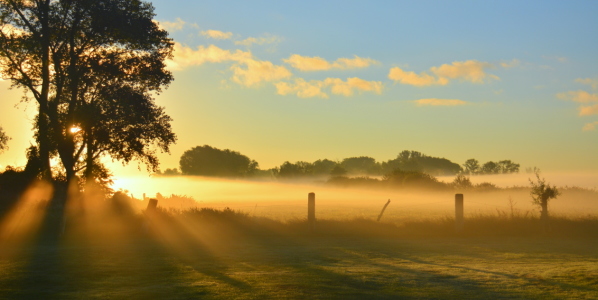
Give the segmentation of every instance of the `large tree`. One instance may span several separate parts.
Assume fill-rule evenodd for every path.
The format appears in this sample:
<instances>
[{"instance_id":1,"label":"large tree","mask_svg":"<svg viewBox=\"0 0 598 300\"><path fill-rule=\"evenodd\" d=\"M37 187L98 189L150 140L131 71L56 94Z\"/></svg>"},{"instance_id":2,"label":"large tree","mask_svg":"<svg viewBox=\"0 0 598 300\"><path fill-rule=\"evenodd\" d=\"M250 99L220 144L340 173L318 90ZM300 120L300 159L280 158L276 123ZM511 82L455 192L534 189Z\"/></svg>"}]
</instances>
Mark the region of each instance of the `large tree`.
<instances>
[{"instance_id":1,"label":"large tree","mask_svg":"<svg viewBox=\"0 0 598 300\"><path fill-rule=\"evenodd\" d=\"M103 154L126 163L136 158L145 163L149 169L156 170L158 163L152 145L165 152L176 139L170 128L170 118L154 102L151 94L158 92L172 81L172 74L165 69L164 61L172 55L173 44L166 31L160 29L153 20L154 15L152 4L137 0L0 0L0 68L3 77L11 80L12 85L25 89L27 99L34 98L39 108L35 126L41 170L44 177L51 178L50 159L53 155L59 156L67 179L71 179L79 171L85 170L86 177L91 178L103 168L97 161Z\"/></svg>"}]
</instances>

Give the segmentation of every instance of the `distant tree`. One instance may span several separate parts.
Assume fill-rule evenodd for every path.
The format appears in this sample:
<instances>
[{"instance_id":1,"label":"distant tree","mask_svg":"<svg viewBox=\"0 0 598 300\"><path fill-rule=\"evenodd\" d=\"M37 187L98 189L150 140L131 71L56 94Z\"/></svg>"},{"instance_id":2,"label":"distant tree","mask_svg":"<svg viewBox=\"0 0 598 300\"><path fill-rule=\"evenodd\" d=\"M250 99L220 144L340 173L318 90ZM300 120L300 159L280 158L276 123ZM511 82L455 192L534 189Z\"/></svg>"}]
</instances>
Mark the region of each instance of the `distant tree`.
<instances>
[{"instance_id":1,"label":"distant tree","mask_svg":"<svg viewBox=\"0 0 598 300\"><path fill-rule=\"evenodd\" d=\"M449 159L428 156L416 151L405 151L400 152L396 159L382 163L382 170L387 173L397 169L405 171L422 172L435 175L455 175L461 171L461 167L457 164L452 162Z\"/></svg>"},{"instance_id":2,"label":"distant tree","mask_svg":"<svg viewBox=\"0 0 598 300\"><path fill-rule=\"evenodd\" d=\"M458 174L455 178L452 183L451 183L454 188L460 190L464 190L471 189L473 186L472 182L470 181L469 177L466 176L462 174Z\"/></svg>"},{"instance_id":3,"label":"distant tree","mask_svg":"<svg viewBox=\"0 0 598 300\"><path fill-rule=\"evenodd\" d=\"M389 184L394 187L421 188L432 188L434 189L445 188L447 185L442 182L439 182L436 178L431 175L422 172L412 171L403 171L398 169L388 174L384 175L383 180Z\"/></svg>"},{"instance_id":4,"label":"distant tree","mask_svg":"<svg viewBox=\"0 0 598 300\"><path fill-rule=\"evenodd\" d=\"M277 170L277 176L280 178L291 178L304 177L313 175L313 166L310 162L299 161L293 164L286 160Z\"/></svg>"},{"instance_id":5,"label":"distant tree","mask_svg":"<svg viewBox=\"0 0 598 300\"><path fill-rule=\"evenodd\" d=\"M375 175L380 174L380 166L373 157L361 156L359 157L352 157L343 159L340 164L348 173L353 174L366 174Z\"/></svg>"},{"instance_id":6,"label":"distant tree","mask_svg":"<svg viewBox=\"0 0 598 300\"><path fill-rule=\"evenodd\" d=\"M337 164L330 172L329 174L334 177L337 176L344 176L347 174L347 170L340 165Z\"/></svg>"},{"instance_id":7,"label":"distant tree","mask_svg":"<svg viewBox=\"0 0 598 300\"><path fill-rule=\"evenodd\" d=\"M214 176L233 177L243 177L252 175L258 168L258 163L239 153L228 149L222 150L206 145L202 146L198 146L184 152L180 159L180 169L183 175L189 175Z\"/></svg>"},{"instance_id":8,"label":"distant tree","mask_svg":"<svg viewBox=\"0 0 598 300\"><path fill-rule=\"evenodd\" d=\"M480 173L480 166L478 160L474 159L468 159L463 165L465 174L474 175Z\"/></svg>"},{"instance_id":9,"label":"distant tree","mask_svg":"<svg viewBox=\"0 0 598 300\"><path fill-rule=\"evenodd\" d=\"M500 169L500 171L502 174L506 174L517 173L519 172L520 165L515 163L510 160L501 160L503 161L499 161L497 164Z\"/></svg>"},{"instance_id":10,"label":"distant tree","mask_svg":"<svg viewBox=\"0 0 598 300\"><path fill-rule=\"evenodd\" d=\"M181 174L177 168L167 168L162 174L162 175L171 176L181 175Z\"/></svg>"},{"instance_id":11,"label":"distant tree","mask_svg":"<svg viewBox=\"0 0 598 300\"><path fill-rule=\"evenodd\" d=\"M331 160L325 159L321 160L319 160L315 161L312 165L313 169L313 174L316 175L329 175L332 170L338 165L338 163Z\"/></svg>"},{"instance_id":12,"label":"distant tree","mask_svg":"<svg viewBox=\"0 0 598 300\"><path fill-rule=\"evenodd\" d=\"M0 153L1 153L8 148L7 144L8 142L11 138L7 136L2 127L0 125Z\"/></svg>"},{"instance_id":13,"label":"distant tree","mask_svg":"<svg viewBox=\"0 0 598 300\"><path fill-rule=\"evenodd\" d=\"M496 163L492 161L487 161L481 168L481 173L484 174L499 174L501 170L499 165Z\"/></svg>"},{"instance_id":14,"label":"distant tree","mask_svg":"<svg viewBox=\"0 0 598 300\"><path fill-rule=\"evenodd\" d=\"M540 178L540 172L535 172L536 181L529 179L531 187L530 195L532 196L532 200L533 204L538 205L541 209L541 219L547 222L548 218L548 200L557 198L560 193L556 187L557 186L552 186L546 182L544 178Z\"/></svg>"}]
</instances>

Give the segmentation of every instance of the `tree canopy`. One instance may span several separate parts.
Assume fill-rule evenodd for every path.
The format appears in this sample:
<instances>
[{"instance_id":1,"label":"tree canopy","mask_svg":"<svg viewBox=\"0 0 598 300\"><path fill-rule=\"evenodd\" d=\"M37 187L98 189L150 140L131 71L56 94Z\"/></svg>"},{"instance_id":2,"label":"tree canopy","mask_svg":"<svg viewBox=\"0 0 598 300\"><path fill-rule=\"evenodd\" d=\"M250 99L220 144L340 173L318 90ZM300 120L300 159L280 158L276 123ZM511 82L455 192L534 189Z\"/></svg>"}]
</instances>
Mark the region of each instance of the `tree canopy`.
<instances>
[{"instance_id":1,"label":"tree canopy","mask_svg":"<svg viewBox=\"0 0 598 300\"><path fill-rule=\"evenodd\" d=\"M0 125L0 153L1 153L8 148L7 144L10 139L3 130L3 129Z\"/></svg>"},{"instance_id":2,"label":"tree canopy","mask_svg":"<svg viewBox=\"0 0 598 300\"><path fill-rule=\"evenodd\" d=\"M248 176L254 173L258 170L258 163L239 153L228 149L222 150L206 145L202 146L197 146L184 152L180 159L180 169L183 175L219 176L240 177Z\"/></svg>"},{"instance_id":3,"label":"tree canopy","mask_svg":"<svg viewBox=\"0 0 598 300\"><path fill-rule=\"evenodd\" d=\"M173 80L172 74L165 69L165 60L171 56L173 44L167 33L153 21L154 9L150 3L137 0L62 0L58 1L42 0L31 1L19 0L1 0L0 5L0 70L2 77L11 81L12 86L25 90L27 100L35 100L38 106L38 112L34 127L41 173L45 178L52 179L50 159L57 155L68 180L82 170L88 178L103 172L98 159L105 154L126 164L133 159L144 163L152 170L157 170L158 162L154 148L167 152L176 139L171 130L170 119L161 107L155 105L152 94L158 92Z\"/></svg>"}]
</instances>

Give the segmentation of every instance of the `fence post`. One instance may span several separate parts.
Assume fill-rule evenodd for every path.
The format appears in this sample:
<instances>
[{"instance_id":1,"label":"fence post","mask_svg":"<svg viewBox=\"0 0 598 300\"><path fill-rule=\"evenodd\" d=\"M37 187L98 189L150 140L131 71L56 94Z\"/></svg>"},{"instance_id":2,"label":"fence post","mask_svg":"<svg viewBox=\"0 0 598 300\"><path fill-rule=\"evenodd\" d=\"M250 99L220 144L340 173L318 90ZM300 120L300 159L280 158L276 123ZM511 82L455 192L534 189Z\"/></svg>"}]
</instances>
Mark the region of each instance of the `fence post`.
<instances>
[{"instance_id":1,"label":"fence post","mask_svg":"<svg viewBox=\"0 0 598 300\"><path fill-rule=\"evenodd\" d=\"M463 230L464 224L464 199L463 194L455 194L455 227L457 232L461 232Z\"/></svg>"},{"instance_id":2,"label":"fence post","mask_svg":"<svg viewBox=\"0 0 598 300\"><path fill-rule=\"evenodd\" d=\"M150 198L146 210L146 211L151 213L156 210L158 202L158 200L153 198Z\"/></svg>"},{"instance_id":3,"label":"fence post","mask_svg":"<svg viewBox=\"0 0 598 300\"><path fill-rule=\"evenodd\" d=\"M312 192L308 194L308 214L307 218L308 222L308 226L310 233L313 233L315 229L315 220L316 222L315 213L315 193Z\"/></svg>"}]
</instances>

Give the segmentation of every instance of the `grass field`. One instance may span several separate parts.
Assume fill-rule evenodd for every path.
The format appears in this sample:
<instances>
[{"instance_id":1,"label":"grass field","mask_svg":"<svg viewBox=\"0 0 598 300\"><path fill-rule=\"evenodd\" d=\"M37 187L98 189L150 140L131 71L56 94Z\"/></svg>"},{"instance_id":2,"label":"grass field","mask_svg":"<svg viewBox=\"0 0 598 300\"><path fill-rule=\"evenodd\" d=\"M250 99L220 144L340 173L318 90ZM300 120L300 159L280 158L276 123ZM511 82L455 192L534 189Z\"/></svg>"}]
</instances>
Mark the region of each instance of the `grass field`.
<instances>
[{"instance_id":1,"label":"grass field","mask_svg":"<svg viewBox=\"0 0 598 300\"><path fill-rule=\"evenodd\" d=\"M555 219L554 225L566 228L547 235L541 235L534 229L514 234L487 234L496 226L505 227L506 222L516 226L535 227L537 220L521 216L516 220L503 216L481 216L466 223L466 231L456 235L450 219L446 218L398 225L361 219L347 220L319 220L314 234L308 232L306 222L301 220L281 222L228 211L204 210L141 216L113 214L80 219L59 238L38 237L27 240L4 241L0 250L0 299L337 299L598 299L598 223L596 219ZM576 236L570 234L581 227L589 227Z\"/></svg>"}]
</instances>

